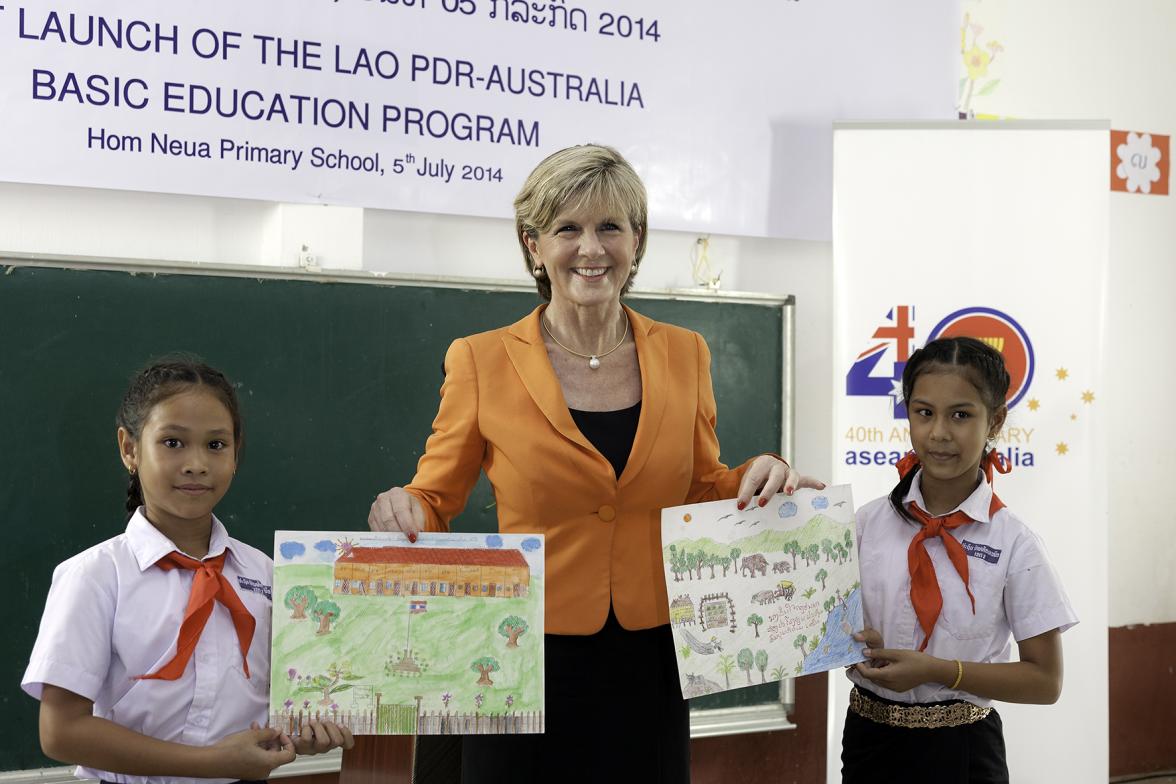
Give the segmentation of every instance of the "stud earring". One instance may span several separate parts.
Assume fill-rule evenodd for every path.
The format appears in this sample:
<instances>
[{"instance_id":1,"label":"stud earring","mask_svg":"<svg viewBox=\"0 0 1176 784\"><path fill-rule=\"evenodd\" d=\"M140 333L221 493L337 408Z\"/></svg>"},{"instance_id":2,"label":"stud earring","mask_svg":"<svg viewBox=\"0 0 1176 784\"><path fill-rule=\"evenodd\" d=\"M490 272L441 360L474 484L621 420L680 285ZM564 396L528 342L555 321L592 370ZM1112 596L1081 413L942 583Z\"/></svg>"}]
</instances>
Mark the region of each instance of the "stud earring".
<instances>
[{"instance_id":1,"label":"stud earring","mask_svg":"<svg viewBox=\"0 0 1176 784\"><path fill-rule=\"evenodd\" d=\"M546 276L546 272L544 266L535 266L532 270L532 274L535 279L540 279Z\"/></svg>"}]
</instances>

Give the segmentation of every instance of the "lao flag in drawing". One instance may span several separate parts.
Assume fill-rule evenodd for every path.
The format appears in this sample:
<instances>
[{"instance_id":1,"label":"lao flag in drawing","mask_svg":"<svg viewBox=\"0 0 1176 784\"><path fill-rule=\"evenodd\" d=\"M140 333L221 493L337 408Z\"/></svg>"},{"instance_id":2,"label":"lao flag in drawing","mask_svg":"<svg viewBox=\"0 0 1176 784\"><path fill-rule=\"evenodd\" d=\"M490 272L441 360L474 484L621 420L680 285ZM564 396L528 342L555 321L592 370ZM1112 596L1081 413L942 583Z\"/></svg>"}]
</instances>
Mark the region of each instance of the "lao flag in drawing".
<instances>
[{"instance_id":1,"label":"lao flag in drawing","mask_svg":"<svg viewBox=\"0 0 1176 784\"><path fill-rule=\"evenodd\" d=\"M427 611L427 600L410 600L409 605L409 609L411 614L423 613Z\"/></svg>"}]
</instances>

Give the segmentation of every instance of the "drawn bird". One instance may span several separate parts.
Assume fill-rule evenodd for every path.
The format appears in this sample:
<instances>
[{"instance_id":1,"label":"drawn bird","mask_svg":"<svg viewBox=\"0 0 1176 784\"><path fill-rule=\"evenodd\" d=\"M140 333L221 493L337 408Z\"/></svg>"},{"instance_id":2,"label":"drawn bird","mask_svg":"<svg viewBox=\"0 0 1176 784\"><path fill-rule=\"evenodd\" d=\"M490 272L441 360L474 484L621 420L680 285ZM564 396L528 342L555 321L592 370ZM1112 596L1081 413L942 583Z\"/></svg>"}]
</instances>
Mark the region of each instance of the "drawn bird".
<instances>
[{"instance_id":1,"label":"drawn bird","mask_svg":"<svg viewBox=\"0 0 1176 784\"><path fill-rule=\"evenodd\" d=\"M737 521L734 525L741 525L746 521L744 520L739 520L741 521Z\"/></svg>"},{"instance_id":2,"label":"drawn bird","mask_svg":"<svg viewBox=\"0 0 1176 784\"><path fill-rule=\"evenodd\" d=\"M836 507L842 506L846 504L846 501L843 500L834 504L835 508Z\"/></svg>"},{"instance_id":3,"label":"drawn bird","mask_svg":"<svg viewBox=\"0 0 1176 784\"><path fill-rule=\"evenodd\" d=\"M723 516L717 519L720 521L728 518L732 516L733 516L733 512Z\"/></svg>"},{"instance_id":4,"label":"drawn bird","mask_svg":"<svg viewBox=\"0 0 1176 784\"><path fill-rule=\"evenodd\" d=\"M761 521L757 520L753 522L752 522L749 527L753 527L758 524Z\"/></svg>"}]
</instances>

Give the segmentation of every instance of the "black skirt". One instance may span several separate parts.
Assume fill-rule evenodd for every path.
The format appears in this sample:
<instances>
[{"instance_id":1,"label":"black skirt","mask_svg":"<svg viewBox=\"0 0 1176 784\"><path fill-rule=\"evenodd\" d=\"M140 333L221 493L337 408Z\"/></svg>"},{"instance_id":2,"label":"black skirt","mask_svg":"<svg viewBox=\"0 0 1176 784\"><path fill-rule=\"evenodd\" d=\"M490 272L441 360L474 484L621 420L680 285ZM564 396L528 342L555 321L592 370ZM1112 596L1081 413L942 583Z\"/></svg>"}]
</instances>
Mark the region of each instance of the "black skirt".
<instances>
[{"instance_id":1,"label":"black skirt","mask_svg":"<svg viewBox=\"0 0 1176 784\"><path fill-rule=\"evenodd\" d=\"M462 784L522 784L526 782L627 781L673 784L689 782L689 704L682 698L669 626L631 632L622 628L611 611L602 631L589 636L545 635L546 693L546 730L545 734L508 736L468 735L462 739Z\"/></svg>"},{"instance_id":2,"label":"black skirt","mask_svg":"<svg viewBox=\"0 0 1176 784\"><path fill-rule=\"evenodd\" d=\"M1009 779L1001 719L995 709L978 722L954 727L930 728L912 728L896 727L876 722L858 715L851 710L847 712L842 745L842 784L876 784L893 781L908 784L1008 784ZM898 704L871 694L869 699L881 703ZM927 705L947 705L951 702L940 702Z\"/></svg>"}]
</instances>

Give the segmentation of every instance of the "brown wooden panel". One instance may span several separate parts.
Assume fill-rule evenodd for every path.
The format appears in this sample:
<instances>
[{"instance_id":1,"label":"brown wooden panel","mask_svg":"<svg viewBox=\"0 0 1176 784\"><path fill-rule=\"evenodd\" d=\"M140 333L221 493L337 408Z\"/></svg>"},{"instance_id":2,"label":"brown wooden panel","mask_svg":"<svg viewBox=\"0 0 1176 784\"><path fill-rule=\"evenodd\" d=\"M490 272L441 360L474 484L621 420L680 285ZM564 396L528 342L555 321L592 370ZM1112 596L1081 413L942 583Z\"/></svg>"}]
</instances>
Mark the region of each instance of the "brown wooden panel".
<instances>
[{"instance_id":1,"label":"brown wooden panel","mask_svg":"<svg viewBox=\"0 0 1176 784\"><path fill-rule=\"evenodd\" d=\"M797 678L795 691L796 707L792 720L798 726L793 730L696 739L691 743L691 768L692 784L717 784L731 782L742 784L809 784L825 781L826 736L828 701L828 675L823 673ZM844 677L838 669L832 676Z\"/></svg>"},{"instance_id":2,"label":"brown wooden panel","mask_svg":"<svg viewBox=\"0 0 1176 784\"><path fill-rule=\"evenodd\" d=\"M1109 628L1109 752L1111 777L1176 769L1176 632L1176 623ZM1067 688L1082 688L1082 684L1067 684Z\"/></svg>"},{"instance_id":3,"label":"brown wooden panel","mask_svg":"<svg viewBox=\"0 0 1176 784\"><path fill-rule=\"evenodd\" d=\"M717 784L736 781L740 784L809 784L825 780L826 735L828 690L826 673L796 679L796 707L792 720L798 726L793 730L698 739L691 743L691 766L692 784ZM410 784L413 748L411 738L364 736L356 739L356 747L344 754L342 773L337 777L333 774L285 779L278 784ZM438 774L448 781L457 773L451 756L460 752L454 743L443 747L439 743L434 751L421 760L429 776ZM442 738L441 741L453 741L457 738ZM833 677L843 677L838 670Z\"/></svg>"},{"instance_id":4,"label":"brown wooden panel","mask_svg":"<svg viewBox=\"0 0 1176 784\"><path fill-rule=\"evenodd\" d=\"M355 738L355 745L352 749L344 751L338 784L411 784L414 747L414 736L363 736Z\"/></svg>"}]
</instances>

